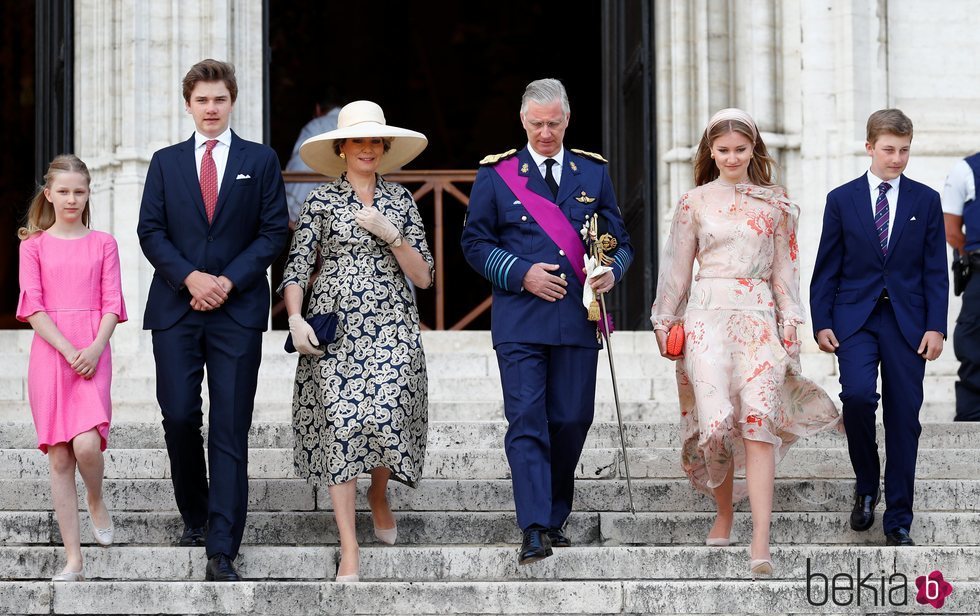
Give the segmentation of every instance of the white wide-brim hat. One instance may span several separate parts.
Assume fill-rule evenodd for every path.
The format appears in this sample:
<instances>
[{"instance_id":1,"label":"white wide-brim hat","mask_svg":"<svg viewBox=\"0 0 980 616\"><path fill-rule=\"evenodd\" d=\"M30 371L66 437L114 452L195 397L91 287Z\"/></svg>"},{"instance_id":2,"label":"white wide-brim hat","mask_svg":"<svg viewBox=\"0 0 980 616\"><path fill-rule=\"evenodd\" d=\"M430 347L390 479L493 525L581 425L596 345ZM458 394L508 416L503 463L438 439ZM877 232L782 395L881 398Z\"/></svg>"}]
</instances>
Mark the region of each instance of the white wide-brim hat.
<instances>
[{"instance_id":1,"label":"white wide-brim hat","mask_svg":"<svg viewBox=\"0 0 980 616\"><path fill-rule=\"evenodd\" d=\"M346 160L340 158L334 150L334 141L339 139L379 137L389 139L391 143L390 148L382 157L376 173L383 174L403 166L419 155L427 145L427 138L422 133L386 124L382 108L376 103L365 100L350 102L339 111L337 129L307 139L301 146L300 155L304 162L315 171L331 177L339 177L347 168Z\"/></svg>"}]
</instances>

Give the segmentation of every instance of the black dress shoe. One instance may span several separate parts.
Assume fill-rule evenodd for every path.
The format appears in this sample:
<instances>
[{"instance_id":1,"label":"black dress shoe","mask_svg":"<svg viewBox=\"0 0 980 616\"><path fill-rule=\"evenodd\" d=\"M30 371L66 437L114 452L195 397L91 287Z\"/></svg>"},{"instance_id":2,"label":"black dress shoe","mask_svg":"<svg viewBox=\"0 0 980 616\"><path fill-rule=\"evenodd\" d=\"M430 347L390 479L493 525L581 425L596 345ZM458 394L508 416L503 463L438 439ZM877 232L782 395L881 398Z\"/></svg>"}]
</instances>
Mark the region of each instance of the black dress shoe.
<instances>
[{"instance_id":1,"label":"black dress shoe","mask_svg":"<svg viewBox=\"0 0 980 616\"><path fill-rule=\"evenodd\" d=\"M903 528L900 528L892 532L886 534L886 545L891 546L914 546L915 544L910 536L909 531Z\"/></svg>"},{"instance_id":2,"label":"black dress shoe","mask_svg":"<svg viewBox=\"0 0 980 616\"><path fill-rule=\"evenodd\" d=\"M560 528L552 528L547 530L547 535L550 541L552 547L557 548L571 547L571 540L564 534Z\"/></svg>"},{"instance_id":3,"label":"black dress shoe","mask_svg":"<svg viewBox=\"0 0 980 616\"><path fill-rule=\"evenodd\" d=\"M524 531L522 544L518 556L519 565L525 565L539 561L545 558L549 557L553 554L550 541L546 532L544 529L529 529Z\"/></svg>"},{"instance_id":4,"label":"black dress shoe","mask_svg":"<svg viewBox=\"0 0 980 616\"><path fill-rule=\"evenodd\" d=\"M185 527L182 534L177 542L177 546L190 547L200 547L205 546L207 533L207 526L197 527Z\"/></svg>"},{"instance_id":5,"label":"black dress shoe","mask_svg":"<svg viewBox=\"0 0 980 616\"><path fill-rule=\"evenodd\" d=\"M205 581L226 582L236 582L242 579L235 567L231 558L223 554L217 554L209 559L206 569L206 574Z\"/></svg>"},{"instance_id":6,"label":"black dress shoe","mask_svg":"<svg viewBox=\"0 0 980 616\"><path fill-rule=\"evenodd\" d=\"M866 531L874 524L874 510L881 498L881 493L880 489L876 489L875 493L870 495L862 495L855 492L854 504L850 518L850 527L856 531Z\"/></svg>"}]
</instances>

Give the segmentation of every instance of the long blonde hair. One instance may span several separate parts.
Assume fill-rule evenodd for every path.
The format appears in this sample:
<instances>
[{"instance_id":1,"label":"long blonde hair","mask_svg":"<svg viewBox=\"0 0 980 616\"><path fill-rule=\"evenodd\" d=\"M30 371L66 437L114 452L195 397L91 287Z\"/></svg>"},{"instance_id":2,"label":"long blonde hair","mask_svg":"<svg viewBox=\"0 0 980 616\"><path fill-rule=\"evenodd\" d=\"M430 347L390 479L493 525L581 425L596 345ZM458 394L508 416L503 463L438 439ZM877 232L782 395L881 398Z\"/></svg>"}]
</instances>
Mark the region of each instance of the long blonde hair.
<instances>
[{"instance_id":1,"label":"long blonde hair","mask_svg":"<svg viewBox=\"0 0 980 616\"><path fill-rule=\"evenodd\" d=\"M86 179L88 184L91 185L91 177L86 164L73 154L62 154L57 156L52 160L44 177L44 185L39 186L28 208L25 224L18 229L18 239L24 240L41 231L49 229L56 221L53 204L45 197L44 190L51 187L54 178L58 173L70 172L81 173ZM89 197L82 215L82 222L86 227L90 227L90 218L91 198Z\"/></svg>"},{"instance_id":2,"label":"long blonde hair","mask_svg":"<svg viewBox=\"0 0 980 616\"><path fill-rule=\"evenodd\" d=\"M759 186L765 187L772 186L775 161L770 155L750 116L743 111L735 109L727 109L719 112L710 121L703 134L694 158L694 177L696 187L712 181L720 176L717 166L711 158L711 146L716 139L729 133L738 133L749 139L753 144L753 151L747 172L750 181ZM725 111L733 113L722 116Z\"/></svg>"}]
</instances>

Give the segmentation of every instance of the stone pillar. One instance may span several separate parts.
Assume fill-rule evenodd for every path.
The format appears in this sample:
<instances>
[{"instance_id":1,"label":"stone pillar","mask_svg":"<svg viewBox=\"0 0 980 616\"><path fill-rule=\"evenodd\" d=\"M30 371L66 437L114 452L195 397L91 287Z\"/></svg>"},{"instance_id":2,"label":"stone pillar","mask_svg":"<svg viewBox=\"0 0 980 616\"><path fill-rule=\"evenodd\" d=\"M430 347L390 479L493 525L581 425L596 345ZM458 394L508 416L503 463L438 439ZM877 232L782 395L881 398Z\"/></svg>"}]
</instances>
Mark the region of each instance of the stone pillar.
<instances>
[{"instance_id":1,"label":"stone pillar","mask_svg":"<svg viewBox=\"0 0 980 616\"><path fill-rule=\"evenodd\" d=\"M113 343L122 350L136 350L147 337L138 335L152 270L140 251L136 231L140 200L147 167L154 150L190 137L194 129L193 121L185 111L180 82L190 65L209 56L235 63L240 93L231 118L231 126L241 137L262 142L262 85L263 49L262 3L258 0L241 1L225 0L192 1L186 0L77 0L75 4L76 42L75 98L76 154L87 163L93 176L93 218L95 228L112 233L119 242L124 293L131 322L119 328Z\"/></svg>"}]
</instances>

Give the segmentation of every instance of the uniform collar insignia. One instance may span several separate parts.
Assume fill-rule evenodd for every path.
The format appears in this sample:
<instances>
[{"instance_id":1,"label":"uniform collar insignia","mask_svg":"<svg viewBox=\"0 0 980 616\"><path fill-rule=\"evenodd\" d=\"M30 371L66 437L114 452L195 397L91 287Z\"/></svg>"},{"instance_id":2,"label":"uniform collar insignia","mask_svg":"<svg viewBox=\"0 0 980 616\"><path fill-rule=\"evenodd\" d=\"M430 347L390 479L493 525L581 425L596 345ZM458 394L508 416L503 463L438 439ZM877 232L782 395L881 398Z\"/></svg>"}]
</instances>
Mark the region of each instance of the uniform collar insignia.
<instances>
[{"instance_id":1,"label":"uniform collar insignia","mask_svg":"<svg viewBox=\"0 0 980 616\"><path fill-rule=\"evenodd\" d=\"M529 166L527 162L523 163L520 169L520 173L523 174L527 174L529 170Z\"/></svg>"}]
</instances>

